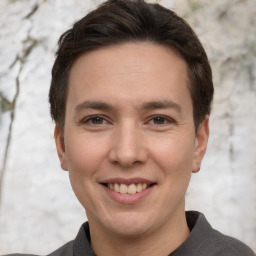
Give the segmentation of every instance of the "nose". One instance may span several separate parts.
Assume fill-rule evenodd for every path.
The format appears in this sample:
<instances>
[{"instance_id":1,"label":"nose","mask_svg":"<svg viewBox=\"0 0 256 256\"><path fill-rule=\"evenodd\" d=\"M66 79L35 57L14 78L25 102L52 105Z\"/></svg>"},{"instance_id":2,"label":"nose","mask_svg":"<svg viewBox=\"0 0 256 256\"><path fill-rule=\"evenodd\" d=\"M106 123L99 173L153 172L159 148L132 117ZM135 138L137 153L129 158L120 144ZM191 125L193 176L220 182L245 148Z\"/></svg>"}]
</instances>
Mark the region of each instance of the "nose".
<instances>
[{"instance_id":1,"label":"nose","mask_svg":"<svg viewBox=\"0 0 256 256\"><path fill-rule=\"evenodd\" d=\"M144 163L147 159L147 154L145 146L143 142L143 138L142 133L138 127L134 124L123 124L117 127L113 135L113 139L111 144L111 148L109 154L109 158L112 163L121 165L123 167L130 167L136 164L140 164Z\"/></svg>"}]
</instances>

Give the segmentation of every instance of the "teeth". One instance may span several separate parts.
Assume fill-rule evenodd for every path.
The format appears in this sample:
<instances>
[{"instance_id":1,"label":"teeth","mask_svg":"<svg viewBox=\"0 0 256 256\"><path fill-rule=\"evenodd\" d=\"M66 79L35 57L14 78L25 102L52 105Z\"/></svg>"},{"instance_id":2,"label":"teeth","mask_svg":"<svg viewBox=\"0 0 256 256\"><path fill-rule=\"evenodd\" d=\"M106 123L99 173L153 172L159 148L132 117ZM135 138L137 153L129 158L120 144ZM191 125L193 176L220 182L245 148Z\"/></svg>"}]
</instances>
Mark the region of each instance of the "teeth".
<instances>
[{"instance_id":1,"label":"teeth","mask_svg":"<svg viewBox=\"0 0 256 256\"><path fill-rule=\"evenodd\" d=\"M134 184L132 184L128 186L128 194L135 194L136 192L136 185Z\"/></svg>"},{"instance_id":2,"label":"teeth","mask_svg":"<svg viewBox=\"0 0 256 256\"><path fill-rule=\"evenodd\" d=\"M108 188L116 192L123 194L133 194L141 192L141 191L147 189L149 185L146 183L131 184L127 186L126 184L121 184L113 183L115 184L109 183L108 186Z\"/></svg>"},{"instance_id":3,"label":"teeth","mask_svg":"<svg viewBox=\"0 0 256 256\"><path fill-rule=\"evenodd\" d=\"M142 190L142 184L140 182L138 185L137 183L136 192L141 192Z\"/></svg>"},{"instance_id":4,"label":"teeth","mask_svg":"<svg viewBox=\"0 0 256 256\"><path fill-rule=\"evenodd\" d=\"M120 187L120 193L123 194L127 194L128 189L127 185L123 184L121 184Z\"/></svg>"},{"instance_id":5,"label":"teeth","mask_svg":"<svg viewBox=\"0 0 256 256\"><path fill-rule=\"evenodd\" d=\"M114 191L116 192L120 192L120 188L119 184L115 183L114 186Z\"/></svg>"}]
</instances>

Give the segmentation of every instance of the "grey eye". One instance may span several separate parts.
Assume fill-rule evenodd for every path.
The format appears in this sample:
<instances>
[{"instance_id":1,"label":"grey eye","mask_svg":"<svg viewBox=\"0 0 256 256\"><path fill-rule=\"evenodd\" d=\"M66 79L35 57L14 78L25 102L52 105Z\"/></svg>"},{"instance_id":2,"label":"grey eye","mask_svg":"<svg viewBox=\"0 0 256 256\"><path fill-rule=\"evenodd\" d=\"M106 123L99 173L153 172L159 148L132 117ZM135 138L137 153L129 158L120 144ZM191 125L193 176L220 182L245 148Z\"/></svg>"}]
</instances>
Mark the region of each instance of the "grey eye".
<instances>
[{"instance_id":1,"label":"grey eye","mask_svg":"<svg viewBox=\"0 0 256 256\"><path fill-rule=\"evenodd\" d=\"M92 124L103 124L104 120L102 117L96 116L94 117L92 117L90 121L91 121Z\"/></svg>"},{"instance_id":2,"label":"grey eye","mask_svg":"<svg viewBox=\"0 0 256 256\"><path fill-rule=\"evenodd\" d=\"M157 117L155 117L152 119L154 124L164 124L166 120L166 118L159 116Z\"/></svg>"}]
</instances>

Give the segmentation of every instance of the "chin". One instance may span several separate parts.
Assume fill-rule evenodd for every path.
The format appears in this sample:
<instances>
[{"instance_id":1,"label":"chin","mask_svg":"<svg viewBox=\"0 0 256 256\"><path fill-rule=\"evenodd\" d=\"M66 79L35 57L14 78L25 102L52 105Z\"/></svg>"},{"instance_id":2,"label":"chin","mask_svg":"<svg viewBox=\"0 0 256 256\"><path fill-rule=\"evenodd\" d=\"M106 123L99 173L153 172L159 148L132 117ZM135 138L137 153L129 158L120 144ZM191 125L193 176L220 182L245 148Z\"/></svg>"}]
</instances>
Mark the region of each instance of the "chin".
<instances>
[{"instance_id":1,"label":"chin","mask_svg":"<svg viewBox=\"0 0 256 256\"><path fill-rule=\"evenodd\" d=\"M138 214L134 213L128 213L124 214L120 214L122 215L118 217L117 216L111 220L109 220L108 225L106 228L110 229L115 233L125 237L136 237L146 233L152 228L154 222L149 220L151 219L150 218L146 216L139 216Z\"/></svg>"}]
</instances>

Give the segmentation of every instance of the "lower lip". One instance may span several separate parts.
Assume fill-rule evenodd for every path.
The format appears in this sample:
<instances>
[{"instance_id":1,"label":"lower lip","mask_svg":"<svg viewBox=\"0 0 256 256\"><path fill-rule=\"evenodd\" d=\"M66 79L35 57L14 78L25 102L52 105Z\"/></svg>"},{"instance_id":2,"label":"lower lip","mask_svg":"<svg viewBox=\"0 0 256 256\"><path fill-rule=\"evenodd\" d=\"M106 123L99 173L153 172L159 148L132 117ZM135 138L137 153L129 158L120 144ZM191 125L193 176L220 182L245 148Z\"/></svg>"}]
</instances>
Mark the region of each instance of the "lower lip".
<instances>
[{"instance_id":1,"label":"lower lip","mask_svg":"<svg viewBox=\"0 0 256 256\"><path fill-rule=\"evenodd\" d=\"M134 204L140 201L141 201L149 195L152 191L155 186L155 185L152 186L140 192L133 194L124 194L117 192L114 191L103 185L102 185L105 190L110 197L119 203L124 204Z\"/></svg>"}]
</instances>

